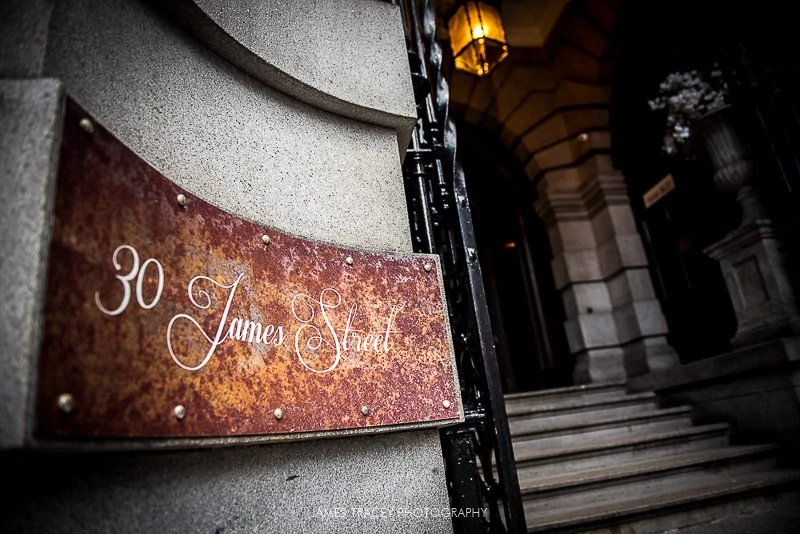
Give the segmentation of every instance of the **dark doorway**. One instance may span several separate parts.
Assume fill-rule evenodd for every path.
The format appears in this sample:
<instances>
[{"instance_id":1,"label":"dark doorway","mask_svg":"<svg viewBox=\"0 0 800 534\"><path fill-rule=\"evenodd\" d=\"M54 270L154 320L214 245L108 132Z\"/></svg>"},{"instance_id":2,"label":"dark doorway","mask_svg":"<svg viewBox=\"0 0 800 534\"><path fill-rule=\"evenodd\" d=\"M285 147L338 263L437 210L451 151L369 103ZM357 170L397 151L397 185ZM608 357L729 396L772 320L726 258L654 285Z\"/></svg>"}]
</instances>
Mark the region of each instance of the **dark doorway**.
<instances>
[{"instance_id":1,"label":"dark doorway","mask_svg":"<svg viewBox=\"0 0 800 534\"><path fill-rule=\"evenodd\" d=\"M544 224L533 209L534 189L517 161L491 136L462 124L459 128L459 152L466 177L487 298L504 391L508 393L558 387L570 384L572 367L563 329L564 313L559 293L556 289L550 265L552 259L550 245Z\"/></svg>"}]
</instances>

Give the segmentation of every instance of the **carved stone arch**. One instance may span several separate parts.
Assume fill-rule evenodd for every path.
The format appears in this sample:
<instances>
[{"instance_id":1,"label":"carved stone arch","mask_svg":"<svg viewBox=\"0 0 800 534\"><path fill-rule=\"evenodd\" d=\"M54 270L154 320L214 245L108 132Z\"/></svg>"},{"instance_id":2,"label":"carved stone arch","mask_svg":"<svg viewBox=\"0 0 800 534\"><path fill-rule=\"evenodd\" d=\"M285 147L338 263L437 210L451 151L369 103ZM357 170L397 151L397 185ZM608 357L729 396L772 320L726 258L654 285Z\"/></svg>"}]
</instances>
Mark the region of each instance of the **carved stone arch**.
<instances>
[{"instance_id":1,"label":"carved stone arch","mask_svg":"<svg viewBox=\"0 0 800 534\"><path fill-rule=\"evenodd\" d=\"M623 176L613 167L610 108L618 48L614 36L621 0L577 0L568 4L540 48L513 48L510 58L486 78L470 78L458 72L451 72L453 110L460 123L484 129L513 154L538 193L534 208L546 225L552 257L550 265L566 316L563 326L568 344L567 358L575 358L573 380L580 383L618 380L677 364L677 357L666 341L667 328L647 270L647 258L632 214Z\"/></svg>"}]
</instances>

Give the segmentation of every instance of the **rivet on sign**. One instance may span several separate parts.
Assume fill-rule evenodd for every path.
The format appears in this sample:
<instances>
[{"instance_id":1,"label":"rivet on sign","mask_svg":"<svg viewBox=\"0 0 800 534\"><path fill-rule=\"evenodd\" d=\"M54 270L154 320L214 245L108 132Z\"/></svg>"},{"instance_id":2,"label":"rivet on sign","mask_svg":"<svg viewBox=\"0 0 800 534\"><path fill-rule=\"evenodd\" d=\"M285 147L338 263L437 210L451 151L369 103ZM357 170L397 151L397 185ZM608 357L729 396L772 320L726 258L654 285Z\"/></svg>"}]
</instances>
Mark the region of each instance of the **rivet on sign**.
<instances>
[{"instance_id":1,"label":"rivet on sign","mask_svg":"<svg viewBox=\"0 0 800 534\"><path fill-rule=\"evenodd\" d=\"M370 411L369 407L365 406L362 406L361 409L361 413L366 416L370 414Z\"/></svg>"},{"instance_id":2,"label":"rivet on sign","mask_svg":"<svg viewBox=\"0 0 800 534\"><path fill-rule=\"evenodd\" d=\"M432 268L430 263L425 263L424 265L424 269L426 272L430 272Z\"/></svg>"},{"instance_id":3,"label":"rivet on sign","mask_svg":"<svg viewBox=\"0 0 800 534\"><path fill-rule=\"evenodd\" d=\"M270 238L268 235L264 234L261 239L262 239L262 242L266 245L270 244Z\"/></svg>"},{"instance_id":4,"label":"rivet on sign","mask_svg":"<svg viewBox=\"0 0 800 534\"><path fill-rule=\"evenodd\" d=\"M58 408L64 413L70 413L74 408L74 397L70 394L66 393L59 396L57 402Z\"/></svg>"},{"instance_id":5,"label":"rivet on sign","mask_svg":"<svg viewBox=\"0 0 800 534\"><path fill-rule=\"evenodd\" d=\"M442 403L445 409L449 409L451 406L451 404L449 400L444 400Z\"/></svg>"},{"instance_id":6,"label":"rivet on sign","mask_svg":"<svg viewBox=\"0 0 800 534\"><path fill-rule=\"evenodd\" d=\"M176 199L178 204L181 206L185 206L187 201L186 196L183 194L178 194Z\"/></svg>"},{"instance_id":7,"label":"rivet on sign","mask_svg":"<svg viewBox=\"0 0 800 534\"><path fill-rule=\"evenodd\" d=\"M585 142L587 141L589 137L587 133L580 133L577 137L578 142Z\"/></svg>"},{"instance_id":8,"label":"rivet on sign","mask_svg":"<svg viewBox=\"0 0 800 534\"><path fill-rule=\"evenodd\" d=\"M182 405L176 405L174 409L174 413L175 417L179 420L181 420L185 417L186 413L185 407Z\"/></svg>"},{"instance_id":9,"label":"rivet on sign","mask_svg":"<svg viewBox=\"0 0 800 534\"><path fill-rule=\"evenodd\" d=\"M94 130L94 129L92 121L87 118L84 118L80 120L79 124L81 128L85 132L88 134L92 134Z\"/></svg>"},{"instance_id":10,"label":"rivet on sign","mask_svg":"<svg viewBox=\"0 0 800 534\"><path fill-rule=\"evenodd\" d=\"M276 420L281 420L283 416L283 413L281 408L276 408L274 411L274 416Z\"/></svg>"},{"instance_id":11,"label":"rivet on sign","mask_svg":"<svg viewBox=\"0 0 800 534\"><path fill-rule=\"evenodd\" d=\"M353 265L353 261L354 262L352 257L348 256L345 261L349 265Z\"/></svg>"}]
</instances>

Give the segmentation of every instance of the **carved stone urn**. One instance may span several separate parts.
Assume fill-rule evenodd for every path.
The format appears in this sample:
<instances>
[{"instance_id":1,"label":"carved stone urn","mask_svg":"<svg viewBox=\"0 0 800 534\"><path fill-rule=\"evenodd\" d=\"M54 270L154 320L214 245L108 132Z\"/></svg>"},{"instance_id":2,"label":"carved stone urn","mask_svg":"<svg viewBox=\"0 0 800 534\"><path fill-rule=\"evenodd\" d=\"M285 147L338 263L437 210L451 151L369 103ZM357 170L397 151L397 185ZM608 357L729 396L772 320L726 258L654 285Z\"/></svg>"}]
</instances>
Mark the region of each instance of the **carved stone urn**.
<instances>
[{"instance_id":1,"label":"carved stone urn","mask_svg":"<svg viewBox=\"0 0 800 534\"><path fill-rule=\"evenodd\" d=\"M768 218L767 213L759 197L754 181L758 168L752 154L752 146L746 133L734 111L734 107L727 106L717 109L701 117L695 124L693 133L706 150L715 169L713 181L717 189L724 192L737 194L737 199L742 207L742 226L759 219Z\"/></svg>"},{"instance_id":2,"label":"carved stone urn","mask_svg":"<svg viewBox=\"0 0 800 534\"><path fill-rule=\"evenodd\" d=\"M706 248L706 253L719 262L737 317L737 333L732 341L735 348L782 337L800 334L800 316L798 306L797 280L784 230L770 216L760 199L755 183L758 171L748 134L748 129L742 126L732 107L727 106L704 116L695 123L693 134L707 151L715 170L713 178L716 187L723 192L735 193L742 208L742 220L741 225L718 242Z\"/></svg>"}]
</instances>

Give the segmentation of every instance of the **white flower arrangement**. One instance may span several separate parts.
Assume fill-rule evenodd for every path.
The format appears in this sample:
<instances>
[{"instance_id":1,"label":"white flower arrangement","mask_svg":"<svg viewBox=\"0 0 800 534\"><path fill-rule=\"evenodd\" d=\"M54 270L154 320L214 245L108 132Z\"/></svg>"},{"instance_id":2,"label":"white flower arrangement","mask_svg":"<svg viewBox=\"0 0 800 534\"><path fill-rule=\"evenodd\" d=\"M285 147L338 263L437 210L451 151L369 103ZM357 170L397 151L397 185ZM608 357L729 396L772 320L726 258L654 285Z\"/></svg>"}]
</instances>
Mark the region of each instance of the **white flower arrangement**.
<instances>
[{"instance_id":1,"label":"white flower arrangement","mask_svg":"<svg viewBox=\"0 0 800 534\"><path fill-rule=\"evenodd\" d=\"M651 110L667 109L666 128L662 148L669 155L675 154L680 146L686 143L690 137L693 124L700 118L709 113L727 105L728 88L722 77L720 69L715 69L706 77L702 76L697 70L670 73L660 85L658 96L648 102Z\"/></svg>"}]
</instances>

